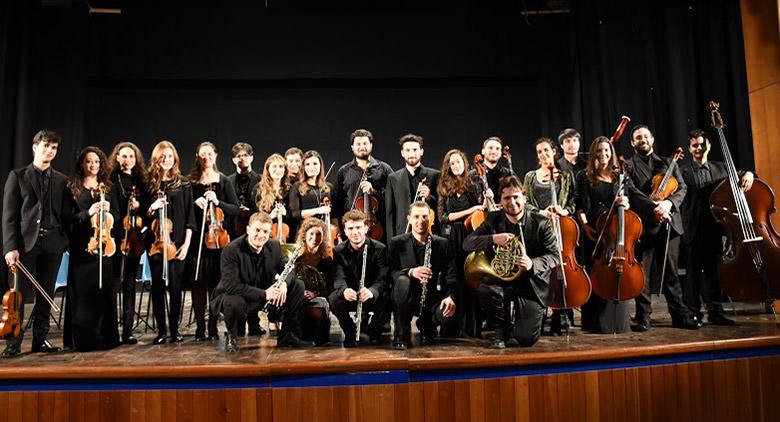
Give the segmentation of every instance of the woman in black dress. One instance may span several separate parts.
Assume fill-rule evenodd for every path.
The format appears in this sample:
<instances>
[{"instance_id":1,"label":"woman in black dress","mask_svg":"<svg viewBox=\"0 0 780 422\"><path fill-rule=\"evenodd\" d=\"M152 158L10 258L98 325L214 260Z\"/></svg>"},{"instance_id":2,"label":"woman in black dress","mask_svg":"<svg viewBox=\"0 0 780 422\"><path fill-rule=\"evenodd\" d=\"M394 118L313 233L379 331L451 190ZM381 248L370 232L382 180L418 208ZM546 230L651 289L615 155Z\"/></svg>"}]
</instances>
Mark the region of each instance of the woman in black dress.
<instances>
[{"instance_id":1,"label":"woman in black dress","mask_svg":"<svg viewBox=\"0 0 780 422\"><path fill-rule=\"evenodd\" d=\"M144 158L140 150L134 143L125 141L116 145L111 153L107 163L111 181L118 201L118 208L117 212L121 219L114 224L118 248L125 236L125 231L122 223L129 210L135 215L144 213L137 211L143 206L140 202L141 198L145 197L147 177ZM119 251L114 259L114 273L121 283L122 299L122 343L127 344L136 344L137 340L133 335L136 293L136 277L142 255L131 252L125 254ZM139 232L143 229L135 229Z\"/></svg>"},{"instance_id":2,"label":"woman in black dress","mask_svg":"<svg viewBox=\"0 0 780 422\"><path fill-rule=\"evenodd\" d=\"M219 171L216 164L217 154L216 146L212 143L207 141L201 143L196 149L196 159L189 177L195 206L194 210L196 226L193 236L196 240L195 245L189 256L193 277L192 300L196 323L195 341L215 340L219 338L217 328L218 315L210 315L208 322L208 337L206 331L205 311L208 297L212 296L214 290L220 279L220 268L221 248L211 249L201 242L202 233L201 229L209 230L209 221L203 221L204 211L210 204L222 210L224 215L223 228L227 229L232 218L238 216L239 211L238 202L233 184L229 182L226 176ZM200 249L200 265L198 266L198 253ZM193 278L197 270L197 278Z\"/></svg>"},{"instance_id":3,"label":"woman in black dress","mask_svg":"<svg viewBox=\"0 0 780 422\"><path fill-rule=\"evenodd\" d=\"M617 194L618 184L618 176L614 169L619 165L614 147L607 137L600 136L591 144L586 169L578 175L577 185L579 192L577 196L577 216L587 236L583 240L585 263L586 268L590 272L593 263L591 258L597 235L596 222L601 214L608 211ZM592 293L586 304L582 306L582 326L583 330L597 333L626 332L630 330L629 324L628 301L621 301L617 305L611 300L606 300ZM629 200L625 193L631 189L630 179L626 178L624 194L616 198L618 202L629 208Z\"/></svg>"},{"instance_id":4,"label":"woman in black dress","mask_svg":"<svg viewBox=\"0 0 780 422\"><path fill-rule=\"evenodd\" d=\"M106 166L106 156L98 147L90 146L81 151L77 160L76 170L67 183L69 189L72 194L73 219L68 226L70 253L67 296L63 341L65 347L81 351L104 350L113 348L119 345L119 335L117 325L115 290L113 283L112 260L105 252L102 258L98 259L99 249L89 251L90 239L95 232L90 221L94 216L98 222L101 210L106 211L106 215L113 218L115 228L119 219L115 190L111 186ZM102 202L99 190L103 189L104 197ZM102 264L102 281L98 278Z\"/></svg>"},{"instance_id":5,"label":"woman in black dress","mask_svg":"<svg viewBox=\"0 0 780 422\"><path fill-rule=\"evenodd\" d=\"M320 154L314 150L309 150L304 154L303 163L304 169L302 174L304 175L303 179L292 184L289 191L288 198L289 206L292 218L298 223L310 217L316 217L322 219L326 213L330 212L330 206L322 204L324 198L331 198L332 185L325 180L325 172L323 160Z\"/></svg>"},{"instance_id":6,"label":"woman in black dress","mask_svg":"<svg viewBox=\"0 0 780 422\"><path fill-rule=\"evenodd\" d=\"M152 274L152 285L151 294L158 335L154 340L153 344L162 344L166 342L166 317L165 294L167 288L169 295L169 315L171 342L184 341L178 330L182 295L181 291L184 262L190 251L190 244L195 225L193 206L192 187L185 177L180 174L180 161L177 151L170 141L161 141L153 149L148 170L149 178L147 189L149 207L146 212L151 227L152 220L159 219L160 210L165 207L168 219L172 221L172 231L169 238L176 248L175 256L168 258L168 280L163 280L163 254L159 253L149 256L150 269Z\"/></svg>"},{"instance_id":7,"label":"woman in black dress","mask_svg":"<svg viewBox=\"0 0 780 422\"><path fill-rule=\"evenodd\" d=\"M462 247L463 239L468 235L465 225L466 218L474 212L485 208L482 193L478 186L469 176L469 163L464 153L456 149L452 149L446 153L442 163L438 188L438 214L441 225L441 235L448 238L455 253L459 284L459 288L464 289L464 263L467 255ZM463 304L457 304L458 313L455 317L462 321L453 325L469 336L477 336L480 331L477 302L468 294L460 294L459 297L463 298ZM461 333L443 333L447 335L458 335Z\"/></svg>"}]
</instances>

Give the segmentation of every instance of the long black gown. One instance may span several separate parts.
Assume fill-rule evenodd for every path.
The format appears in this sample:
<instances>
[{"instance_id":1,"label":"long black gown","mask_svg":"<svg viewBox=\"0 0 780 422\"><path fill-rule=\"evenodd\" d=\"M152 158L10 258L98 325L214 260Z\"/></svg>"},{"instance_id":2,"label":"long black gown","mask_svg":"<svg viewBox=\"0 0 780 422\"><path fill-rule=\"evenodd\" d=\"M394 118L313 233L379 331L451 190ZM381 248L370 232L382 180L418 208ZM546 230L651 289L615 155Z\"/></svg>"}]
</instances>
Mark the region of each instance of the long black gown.
<instances>
[{"instance_id":1,"label":"long black gown","mask_svg":"<svg viewBox=\"0 0 780 422\"><path fill-rule=\"evenodd\" d=\"M116 279L112 277L112 258L106 257L102 258L103 272L102 288L99 288L99 259L86 251L89 240L93 233L88 212L91 205L99 200L99 196L93 197L90 189L82 189L78 197L73 200L74 219L68 227L69 245L69 261L67 294L63 341L65 347L81 351L106 350L119 346L119 337L116 308ZM114 218L114 227L120 223L116 195L111 190L105 198L112 204L110 213Z\"/></svg>"}]
</instances>

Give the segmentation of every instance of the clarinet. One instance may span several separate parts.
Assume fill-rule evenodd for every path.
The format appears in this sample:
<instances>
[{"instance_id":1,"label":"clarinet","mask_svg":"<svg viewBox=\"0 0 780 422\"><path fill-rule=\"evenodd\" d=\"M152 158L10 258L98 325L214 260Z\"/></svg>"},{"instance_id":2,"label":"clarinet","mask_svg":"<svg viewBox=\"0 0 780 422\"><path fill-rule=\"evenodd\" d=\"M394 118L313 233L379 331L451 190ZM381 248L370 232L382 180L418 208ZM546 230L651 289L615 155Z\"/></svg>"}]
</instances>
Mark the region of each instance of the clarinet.
<instances>
[{"instance_id":1,"label":"clarinet","mask_svg":"<svg viewBox=\"0 0 780 422\"><path fill-rule=\"evenodd\" d=\"M361 291L365 286L366 268L367 264L368 246L368 242L371 240L366 236L364 247L362 261L361 277L359 283L358 289L357 306L355 319L356 329L356 334L355 341L358 342L360 338L361 327L362 319L362 303L359 296Z\"/></svg>"},{"instance_id":2,"label":"clarinet","mask_svg":"<svg viewBox=\"0 0 780 422\"><path fill-rule=\"evenodd\" d=\"M297 244L294 250L291 255L289 261L285 265L282 272L278 275L277 280L272 284L271 288L280 287L285 281L290 274L295 268L295 262L300 255L304 244L303 240L301 243ZM267 300L260 312L268 312L268 309L271 302Z\"/></svg>"},{"instance_id":3,"label":"clarinet","mask_svg":"<svg viewBox=\"0 0 780 422\"><path fill-rule=\"evenodd\" d=\"M423 266L430 269L432 267L431 264L432 235L429 233L425 247L424 260ZM428 286L427 280L425 283L421 283L420 313L422 313L426 298L427 294Z\"/></svg>"}]
</instances>

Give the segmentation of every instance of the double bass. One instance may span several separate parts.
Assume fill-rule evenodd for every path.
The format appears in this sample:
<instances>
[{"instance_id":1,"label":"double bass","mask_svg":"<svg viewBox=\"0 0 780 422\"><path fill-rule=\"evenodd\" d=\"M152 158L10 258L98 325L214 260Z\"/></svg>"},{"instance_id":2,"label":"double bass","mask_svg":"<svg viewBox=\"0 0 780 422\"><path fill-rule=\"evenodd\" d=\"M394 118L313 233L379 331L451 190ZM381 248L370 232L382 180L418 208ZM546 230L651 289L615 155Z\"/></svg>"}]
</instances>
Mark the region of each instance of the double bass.
<instances>
[{"instance_id":1,"label":"double bass","mask_svg":"<svg viewBox=\"0 0 780 422\"><path fill-rule=\"evenodd\" d=\"M717 131L727 169L727 179L721 182L710 195L711 210L715 218L723 227L727 238L726 247L718 267L721 285L727 294L734 300L754 302L767 301L780 297L780 237L772 225L770 217L775 211L773 190L764 182L755 177L751 188L747 193L740 187L740 179L728 147L723 130L724 126L718 103L710 100L709 105L713 127Z\"/></svg>"}]
</instances>

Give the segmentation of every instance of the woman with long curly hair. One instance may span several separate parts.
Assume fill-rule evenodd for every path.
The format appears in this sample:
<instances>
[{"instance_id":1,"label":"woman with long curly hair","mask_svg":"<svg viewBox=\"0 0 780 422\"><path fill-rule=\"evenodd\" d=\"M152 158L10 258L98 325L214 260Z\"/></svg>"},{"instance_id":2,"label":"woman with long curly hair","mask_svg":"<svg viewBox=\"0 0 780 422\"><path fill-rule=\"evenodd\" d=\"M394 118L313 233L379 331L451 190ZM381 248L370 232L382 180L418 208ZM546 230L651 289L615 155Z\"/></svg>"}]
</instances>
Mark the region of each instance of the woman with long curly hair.
<instances>
[{"instance_id":1,"label":"woman with long curly hair","mask_svg":"<svg viewBox=\"0 0 780 422\"><path fill-rule=\"evenodd\" d=\"M467 255L464 251L462 245L464 239L468 233L465 224L466 218L476 211L484 209L483 196L478 184L473 181L469 175L469 163L464 152L453 148L445 154L442 162L438 187L438 216L441 223L441 234L449 239L452 250L456 251L455 255L458 272L459 288L464 289L464 263ZM463 304L457 304L458 314L455 319L460 322L452 324L469 336L475 336L479 334L478 307L469 294L460 294ZM449 335L457 335L461 333L445 333Z\"/></svg>"},{"instance_id":2,"label":"woman with long curly hair","mask_svg":"<svg viewBox=\"0 0 780 422\"><path fill-rule=\"evenodd\" d=\"M191 238L195 227L193 204L192 187L188 180L180 174L180 159L175 147L170 141L160 141L153 149L148 170L147 199L146 215L151 221L159 218L160 210L165 207L168 219L173 223L170 238L176 249L174 256L168 258L168 279L163 281L163 253L148 256L152 278L151 296L158 334L152 343L161 344L166 343L166 318L165 293L167 288L169 295L169 314L171 342L182 342L183 338L178 331L178 326L182 296L182 277L185 266L184 262L190 251Z\"/></svg>"},{"instance_id":3,"label":"woman with long curly hair","mask_svg":"<svg viewBox=\"0 0 780 422\"><path fill-rule=\"evenodd\" d=\"M100 213L105 211L106 219L113 218L115 224L119 223L119 216L115 192L109 179L106 156L98 147L90 146L83 149L79 154L75 171L66 183L72 195L73 219L67 227L70 249L67 295L63 341L65 347L81 351L104 350L116 347L119 343L117 323L115 290L112 281L112 259L104 252L104 256L99 257L100 248L91 248L90 240L95 232L91 220L100 221ZM102 281L98 276L102 264ZM100 193L103 189L103 201Z\"/></svg>"},{"instance_id":4,"label":"woman with long curly hair","mask_svg":"<svg viewBox=\"0 0 780 422\"><path fill-rule=\"evenodd\" d=\"M107 161L107 166L110 179L115 189L118 202L118 213L122 219L130 212L135 215L144 213L138 211L142 205L140 201L143 196L145 198L147 174L143 155L137 145L129 141L124 141L115 145ZM131 252L126 254L122 253L114 259L114 274L120 281L122 293L122 343L127 344L136 344L137 340L133 335L136 293L136 275L139 267L141 256ZM115 225L116 240L119 245L125 237L124 226L121 219Z\"/></svg>"}]
</instances>

